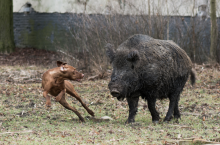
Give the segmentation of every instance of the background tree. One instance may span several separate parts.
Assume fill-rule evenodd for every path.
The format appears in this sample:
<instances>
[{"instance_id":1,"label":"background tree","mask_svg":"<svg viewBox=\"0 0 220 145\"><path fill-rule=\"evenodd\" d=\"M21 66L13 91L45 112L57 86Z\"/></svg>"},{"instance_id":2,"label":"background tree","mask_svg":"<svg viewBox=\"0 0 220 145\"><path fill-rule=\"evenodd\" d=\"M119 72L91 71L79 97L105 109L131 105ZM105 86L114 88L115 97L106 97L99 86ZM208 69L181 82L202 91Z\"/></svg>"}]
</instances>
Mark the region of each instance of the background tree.
<instances>
[{"instance_id":1,"label":"background tree","mask_svg":"<svg viewBox=\"0 0 220 145\"><path fill-rule=\"evenodd\" d=\"M216 0L212 0L210 1L211 11L211 43L210 52L211 58L213 61L217 61L217 29L216 14Z\"/></svg>"},{"instance_id":2,"label":"background tree","mask_svg":"<svg viewBox=\"0 0 220 145\"><path fill-rule=\"evenodd\" d=\"M15 46L14 42L13 25L13 1L11 0L0 0L0 52L5 53L9 53L13 51L14 51Z\"/></svg>"}]
</instances>

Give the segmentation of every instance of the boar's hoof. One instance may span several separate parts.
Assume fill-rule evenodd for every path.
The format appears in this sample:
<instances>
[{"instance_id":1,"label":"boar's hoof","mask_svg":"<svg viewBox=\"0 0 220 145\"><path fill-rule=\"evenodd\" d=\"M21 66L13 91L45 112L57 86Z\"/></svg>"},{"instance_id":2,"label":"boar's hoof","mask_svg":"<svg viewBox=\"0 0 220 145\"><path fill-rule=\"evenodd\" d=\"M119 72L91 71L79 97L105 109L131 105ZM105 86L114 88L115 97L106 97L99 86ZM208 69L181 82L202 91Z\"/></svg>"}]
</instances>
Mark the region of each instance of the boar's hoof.
<instances>
[{"instance_id":1,"label":"boar's hoof","mask_svg":"<svg viewBox=\"0 0 220 145\"><path fill-rule=\"evenodd\" d=\"M136 121L133 119L128 119L125 123L125 124L134 123Z\"/></svg>"},{"instance_id":2,"label":"boar's hoof","mask_svg":"<svg viewBox=\"0 0 220 145\"><path fill-rule=\"evenodd\" d=\"M181 119L180 115L174 115L174 119Z\"/></svg>"},{"instance_id":3,"label":"boar's hoof","mask_svg":"<svg viewBox=\"0 0 220 145\"><path fill-rule=\"evenodd\" d=\"M159 124L159 121L153 121L154 124Z\"/></svg>"},{"instance_id":4,"label":"boar's hoof","mask_svg":"<svg viewBox=\"0 0 220 145\"><path fill-rule=\"evenodd\" d=\"M172 116L168 118L169 117L165 117L164 119L164 122L168 122L172 120L173 119L177 120L180 119L181 119L180 114L179 114Z\"/></svg>"},{"instance_id":5,"label":"boar's hoof","mask_svg":"<svg viewBox=\"0 0 220 145\"><path fill-rule=\"evenodd\" d=\"M174 117L170 116L172 117L167 118L169 117L165 117L164 119L164 122L168 122Z\"/></svg>"}]
</instances>

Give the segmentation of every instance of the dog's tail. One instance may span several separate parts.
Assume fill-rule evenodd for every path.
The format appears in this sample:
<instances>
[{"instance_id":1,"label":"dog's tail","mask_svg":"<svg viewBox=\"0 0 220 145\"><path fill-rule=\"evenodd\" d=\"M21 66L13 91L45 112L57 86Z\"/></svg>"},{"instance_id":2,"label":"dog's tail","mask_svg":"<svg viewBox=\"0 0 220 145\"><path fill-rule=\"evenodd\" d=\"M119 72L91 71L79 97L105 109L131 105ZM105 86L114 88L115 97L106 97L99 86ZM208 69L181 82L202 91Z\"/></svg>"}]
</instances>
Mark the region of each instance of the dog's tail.
<instances>
[{"instance_id":1,"label":"dog's tail","mask_svg":"<svg viewBox=\"0 0 220 145\"><path fill-rule=\"evenodd\" d=\"M196 78L196 73L194 69L192 68L190 72L190 76L191 74L190 78L192 86L195 84Z\"/></svg>"}]
</instances>

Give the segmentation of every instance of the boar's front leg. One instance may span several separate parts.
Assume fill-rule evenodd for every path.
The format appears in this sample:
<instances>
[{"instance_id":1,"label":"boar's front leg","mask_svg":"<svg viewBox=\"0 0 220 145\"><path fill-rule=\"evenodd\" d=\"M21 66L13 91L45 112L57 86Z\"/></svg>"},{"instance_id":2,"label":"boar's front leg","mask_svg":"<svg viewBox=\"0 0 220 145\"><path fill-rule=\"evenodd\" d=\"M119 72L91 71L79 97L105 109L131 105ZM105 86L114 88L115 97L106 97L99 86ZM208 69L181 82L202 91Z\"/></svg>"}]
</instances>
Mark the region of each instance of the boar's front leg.
<instances>
[{"instance_id":1,"label":"boar's front leg","mask_svg":"<svg viewBox=\"0 0 220 145\"><path fill-rule=\"evenodd\" d=\"M137 108L139 99L139 97L133 97L135 98L129 97L128 96L127 100L129 107L129 116L126 122L126 123L130 123L135 122L135 116L137 112Z\"/></svg>"},{"instance_id":2,"label":"boar's front leg","mask_svg":"<svg viewBox=\"0 0 220 145\"><path fill-rule=\"evenodd\" d=\"M145 98L147 99L148 107L152 117L152 121L156 123L158 123L160 118L159 115L159 114L156 109L155 107L156 101L156 97L151 97L149 98Z\"/></svg>"}]
</instances>

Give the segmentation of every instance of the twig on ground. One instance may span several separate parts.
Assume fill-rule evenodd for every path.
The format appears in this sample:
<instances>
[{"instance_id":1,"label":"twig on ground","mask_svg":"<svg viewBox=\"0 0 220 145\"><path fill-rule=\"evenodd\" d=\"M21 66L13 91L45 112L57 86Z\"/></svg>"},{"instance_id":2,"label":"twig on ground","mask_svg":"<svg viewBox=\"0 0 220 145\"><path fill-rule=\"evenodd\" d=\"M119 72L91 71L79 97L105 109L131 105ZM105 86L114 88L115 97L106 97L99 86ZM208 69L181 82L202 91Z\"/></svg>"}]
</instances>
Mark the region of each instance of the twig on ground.
<instances>
[{"instance_id":1,"label":"twig on ground","mask_svg":"<svg viewBox=\"0 0 220 145\"><path fill-rule=\"evenodd\" d=\"M197 113L182 113L182 115L187 115L198 116L202 114Z\"/></svg>"},{"instance_id":2,"label":"twig on ground","mask_svg":"<svg viewBox=\"0 0 220 145\"><path fill-rule=\"evenodd\" d=\"M0 135L7 134L22 133L32 133L34 131L30 130L27 130L29 131L24 131L12 132L6 132L0 133Z\"/></svg>"}]
</instances>

